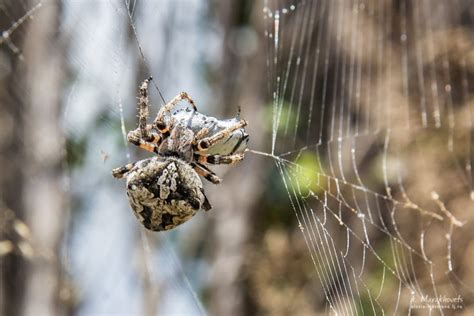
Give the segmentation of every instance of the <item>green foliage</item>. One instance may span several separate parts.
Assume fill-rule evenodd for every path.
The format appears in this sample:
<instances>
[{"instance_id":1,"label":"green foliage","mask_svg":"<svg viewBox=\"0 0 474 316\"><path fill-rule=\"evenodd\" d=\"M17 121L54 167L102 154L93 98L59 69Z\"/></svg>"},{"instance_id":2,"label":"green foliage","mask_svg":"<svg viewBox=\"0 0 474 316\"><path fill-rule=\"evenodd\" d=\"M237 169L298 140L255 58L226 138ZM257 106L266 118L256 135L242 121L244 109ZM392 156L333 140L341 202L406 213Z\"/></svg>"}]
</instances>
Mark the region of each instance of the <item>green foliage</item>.
<instances>
[{"instance_id":1,"label":"green foliage","mask_svg":"<svg viewBox=\"0 0 474 316\"><path fill-rule=\"evenodd\" d=\"M323 173L320 167L320 162L318 157L315 153L307 152L303 152L298 158L296 162L298 165L293 168L294 172L291 178L291 185L295 188L300 191L303 196L307 196L311 192L315 194L321 193L326 184L326 178L318 176Z\"/></svg>"}]
</instances>

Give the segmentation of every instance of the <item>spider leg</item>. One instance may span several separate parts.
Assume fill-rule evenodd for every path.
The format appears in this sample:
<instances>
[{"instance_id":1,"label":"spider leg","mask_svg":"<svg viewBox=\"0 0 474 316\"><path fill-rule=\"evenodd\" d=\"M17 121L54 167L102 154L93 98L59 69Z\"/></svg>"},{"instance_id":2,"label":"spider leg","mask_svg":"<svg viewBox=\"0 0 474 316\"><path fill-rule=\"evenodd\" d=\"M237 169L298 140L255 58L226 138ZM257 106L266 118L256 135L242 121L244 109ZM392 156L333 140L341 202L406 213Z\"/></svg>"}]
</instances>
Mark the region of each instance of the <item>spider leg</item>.
<instances>
[{"instance_id":1,"label":"spider leg","mask_svg":"<svg viewBox=\"0 0 474 316\"><path fill-rule=\"evenodd\" d=\"M148 141L142 138L138 135L141 131L134 130L130 131L127 135L127 139L130 143L150 152L154 153L158 153L158 148L163 138L158 134L156 133L150 133L150 138L149 136L150 141Z\"/></svg>"},{"instance_id":2,"label":"spider leg","mask_svg":"<svg viewBox=\"0 0 474 316\"><path fill-rule=\"evenodd\" d=\"M162 142L165 137L162 135L156 132L151 131L150 134L150 141L158 146Z\"/></svg>"},{"instance_id":3,"label":"spider leg","mask_svg":"<svg viewBox=\"0 0 474 316\"><path fill-rule=\"evenodd\" d=\"M228 136L233 132L247 125L247 121L243 120L239 121L239 122L232 126L230 126L211 136L199 140L196 147L198 151L205 151L207 150L216 143L220 140Z\"/></svg>"},{"instance_id":4,"label":"spider leg","mask_svg":"<svg viewBox=\"0 0 474 316\"><path fill-rule=\"evenodd\" d=\"M124 166L113 169L112 172L113 177L117 178L118 179L123 178L124 174L125 175L132 170L135 165L135 163L130 163Z\"/></svg>"},{"instance_id":5,"label":"spider leg","mask_svg":"<svg viewBox=\"0 0 474 316\"><path fill-rule=\"evenodd\" d=\"M194 145L195 145L209 133L209 129L205 127L204 127L196 133L194 137L193 144Z\"/></svg>"},{"instance_id":6,"label":"spider leg","mask_svg":"<svg viewBox=\"0 0 474 316\"><path fill-rule=\"evenodd\" d=\"M219 184L221 181L221 179L212 171L203 165L197 162L192 162L191 165L197 173L203 177L207 180L215 184Z\"/></svg>"},{"instance_id":7,"label":"spider leg","mask_svg":"<svg viewBox=\"0 0 474 316\"><path fill-rule=\"evenodd\" d=\"M150 131L147 127L147 121L149 117L149 105L150 107L149 101L148 84L152 79L152 77L148 77L150 78L145 79L140 86L139 91L139 129L142 137L146 140L150 140Z\"/></svg>"},{"instance_id":8,"label":"spider leg","mask_svg":"<svg viewBox=\"0 0 474 316\"><path fill-rule=\"evenodd\" d=\"M180 101L185 100L192 106L195 111L197 111L197 108L194 101L193 100L186 92L181 92L169 102L162 107L159 111L155 120L153 124L160 132L164 134L168 132L170 128L165 122L164 119L164 115L172 110Z\"/></svg>"},{"instance_id":9,"label":"spider leg","mask_svg":"<svg viewBox=\"0 0 474 316\"><path fill-rule=\"evenodd\" d=\"M226 155L201 155L197 153L198 154L194 154L194 159L200 163L202 164L206 163L211 164L232 164L240 161L244 158L244 154Z\"/></svg>"}]
</instances>

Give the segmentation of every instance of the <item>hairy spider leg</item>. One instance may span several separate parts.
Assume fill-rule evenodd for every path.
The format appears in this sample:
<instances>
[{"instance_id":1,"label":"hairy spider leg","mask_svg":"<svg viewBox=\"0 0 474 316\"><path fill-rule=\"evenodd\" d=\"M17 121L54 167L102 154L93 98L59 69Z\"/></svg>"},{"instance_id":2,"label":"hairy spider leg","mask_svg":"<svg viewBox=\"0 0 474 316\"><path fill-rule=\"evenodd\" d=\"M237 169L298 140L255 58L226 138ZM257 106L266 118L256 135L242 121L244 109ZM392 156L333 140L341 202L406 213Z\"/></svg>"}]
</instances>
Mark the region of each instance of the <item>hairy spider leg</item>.
<instances>
[{"instance_id":1,"label":"hairy spider leg","mask_svg":"<svg viewBox=\"0 0 474 316\"><path fill-rule=\"evenodd\" d=\"M156 125L152 124L147 124L149 116L149 110L150 106L149 97L149 88L148 84L154 78L150 77L144 80L140 86L139 91L139 126L136 130L132 131L136 137L132 137L135 139L137 137L139 138L143 138L146 143L151 142L155 144L161 143L161 141L169 136L169 131L164 131L160 136L160 132L158 129L158 133L154 131ZM150 151L148 147L144 143L144 149ZM133 144L140 146L136 140ZM139 132L139 134L136 133Z\"/></svg>"},{"instance_id":2,"label":"hairy spider leg","mask_svg":"<svg viewBox=\"0 0 474 316\"><path fill-rule=\"evenodd\" d=\"M247 121L243 120L241 120L235 124L224 129L217 133L211 136L202 139L198 142L196 147L198 151L206 151L216 143L220 140L226 137L227 137L233 132L247 125Z\"/></svg>"},{"instance_id":3,"label":"hairy spider leg","mask_svg":"<svg viewBox=\"0 0 474 316\"><path fill-rule=\"evenodd\" d=\"M232 164L240 161L244 159L244 154L226 155L206 155L194 154L194 159L200 163L203 164L205 163L210 164Z\"/></svg>"},{"instance_id":4,"label":"hairy spider leg","mask_svg":"<svg viewBox=\"0 0 474 316\"><path fill-rule=\"evenodd\" d=\"M152 77L149 77L143 81L139 89L139 129L142 137L146 140L150 140L150 131L147 127L147 121L149 117L149 106L150 106L148 94L148 84Z\"/></svg>"},{"instance_id":5,"label":"hairy spider leg","mask_svg":"<svg viewBox=\"0 0 474 316\"><path fill-rule=\"evenodd\" d=\"M132 170L135 165L135 163L130 163L124 166L113 169L112 172L113 177L120 179L121 178L125 175Z\"/></svg>"},{"instance_id":6,"label":"hairy spider leg","mask_svg":"<svg viewBox=\"0 0 474 316\"><path fill-rule=\"evenodd\" d=\"M167 136L159 133L160 132L151 131L152 125L150 124L148 125L150 132L150 142L151 142L157 145L161 144L164 138L168 137Z\"/></svg>"},{"instance_id":7,"label":"hairy spider leg","mask_svg":"<svg viewBox=\"0 0 474 316\"><path fill-rule=\"evenodd\" d=\"M158 153L158 148L163 139L158 134L154 133L150 136L151 141L148 141L142 138L138 135L136 135L138 131L134 130L135 131L130 131L127 135L127 139L130 143L150 152L159 154Z\"/></svg>"},{"instance_id":8,"label":"hairy spider leg","mask_svg":"<svg viewBox=\"0 0 474 316\"><path fill-rule=\"evenodd\" d=\"M209 132L209 129L206 127L204 127L196 133L194 137L194 139L192 143L194 145L196 145L198 141L205 137Z\"/></svg>"},{"instance_id":9,"label":"hairy spider leg","mask_svg":"<svg viewBox=\"0 0 474 316\"><path fill-rule=\"evenodd\" d=\"M169 112L181 101L185 100L192 106L195 111L197 111L197 108L194 101L193 100L186 92L181 92L169 102L162 107L159 111L155 120L154 121L153 125L163 134L169 132L170 128L164 121L164 115Z\"/></svg>"},{"instance_id":10,"label":"hairy spider leg","mask_svg":"<svg viewBox=\"0 0 474 316\"><path fill-rule=\"evenodd\" d=\"M197 162L192 162L191 165L196 172L207 180L215 184L219 184L221 181L221 179L212 171L203 165Z\"/></svg>"}]
</instances>

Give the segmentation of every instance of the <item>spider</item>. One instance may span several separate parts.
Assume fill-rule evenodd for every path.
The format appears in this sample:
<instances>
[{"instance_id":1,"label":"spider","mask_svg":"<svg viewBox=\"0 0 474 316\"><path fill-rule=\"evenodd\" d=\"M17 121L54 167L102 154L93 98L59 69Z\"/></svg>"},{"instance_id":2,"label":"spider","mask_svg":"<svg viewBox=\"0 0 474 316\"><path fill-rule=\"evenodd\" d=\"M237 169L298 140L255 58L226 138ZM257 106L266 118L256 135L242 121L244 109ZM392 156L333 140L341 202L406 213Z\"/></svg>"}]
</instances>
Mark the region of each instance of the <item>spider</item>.
<instances>
[{"instance_id":1,"label":"spider","mask_svg":"<svg viewBox=\"0 0 474 316\"><path fill-rule=\"evenodd\" d=\"M205 165L212 164L233 164L243 159L249 137L244 128L248 122L239 119L239 114L235 119L221 120L199 113L193 100L186 92L182 92L161 108L153 122L148 124L149 112L148 84L153 78L149 77L139 86L139 118L138 127L127 134L127 138L130 143L158 155L151 158L141 160L115 169L111 172L115 178L127 178L127 194L131 207L139 221L148 229L155 231L163 231L171 229L185 222L195 215L199 209L210 210L211 206L204 192L200 175L214 184L220 183L221 179ZM182 109L171 113L178 103L183 100L188 102L193 108Z\"/></svg>"}]
</instances>

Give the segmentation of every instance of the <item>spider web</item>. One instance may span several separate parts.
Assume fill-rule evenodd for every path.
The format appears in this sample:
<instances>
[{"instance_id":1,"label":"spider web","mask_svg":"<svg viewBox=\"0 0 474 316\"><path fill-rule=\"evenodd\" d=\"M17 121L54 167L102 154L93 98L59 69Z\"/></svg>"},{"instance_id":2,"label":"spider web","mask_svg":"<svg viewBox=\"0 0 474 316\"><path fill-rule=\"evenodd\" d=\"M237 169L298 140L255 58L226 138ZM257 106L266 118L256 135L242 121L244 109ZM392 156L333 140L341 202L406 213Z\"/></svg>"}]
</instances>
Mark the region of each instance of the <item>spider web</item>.
<instances>
[{"instance_id":1,"label":"spider web","mask_svg":"<svg viewBox=\"0 0 474 316\"><path fill-rule=\"evenodd\" d=\"M472 289L459 274L463 258L457 253L458 262L454 259L453 248L473 238L463 227L472 209L474 197L472 163L473 110L472 103L472 62L461 48L465 36L472 38L472 31L455 24L462 12L472 24L472 4L460 0L448 3L436 1L276 1L266 0L263 9L265 28L269 93L272 97L272 111L273 119L271 153L254 152L274 159L298 222L318 279L325 294L327 310L335 314L410 314L414 308L424 312L449 313L463 305L454 306L442 298L471 297ZM453 195L466 202L451 209ZM432 155L440 157L439 165L429 162ZM443 195L452 200L449 207L443 199ZM427 181L433 174L440 178ZM416 181L417 174L426 181ZM444 177L439 172L454 175Z\"/></svg>"}]
</instances>

